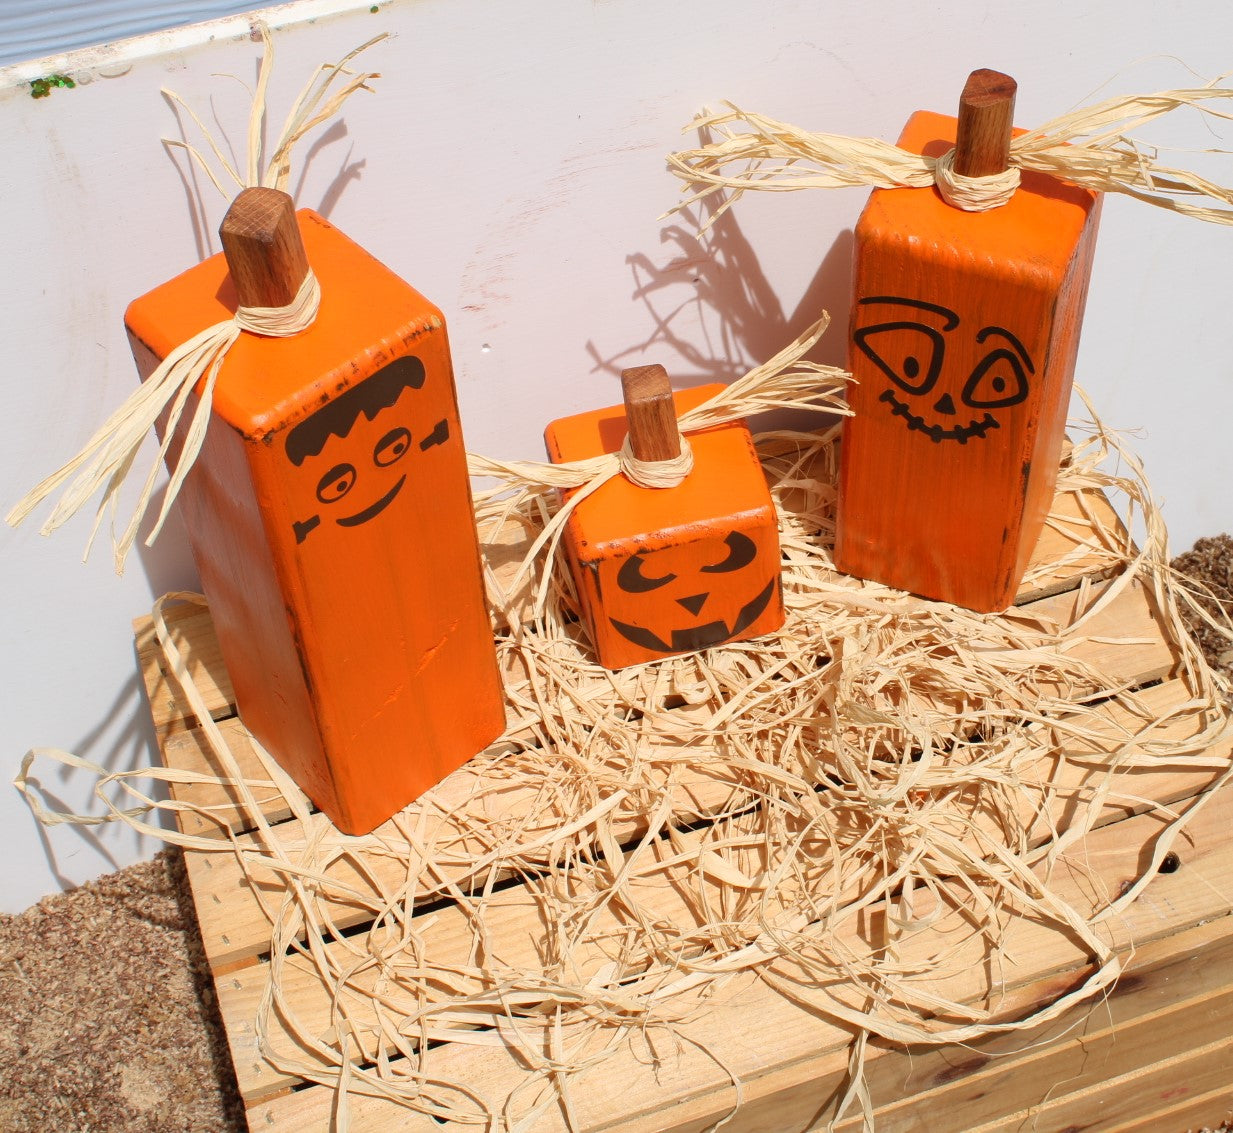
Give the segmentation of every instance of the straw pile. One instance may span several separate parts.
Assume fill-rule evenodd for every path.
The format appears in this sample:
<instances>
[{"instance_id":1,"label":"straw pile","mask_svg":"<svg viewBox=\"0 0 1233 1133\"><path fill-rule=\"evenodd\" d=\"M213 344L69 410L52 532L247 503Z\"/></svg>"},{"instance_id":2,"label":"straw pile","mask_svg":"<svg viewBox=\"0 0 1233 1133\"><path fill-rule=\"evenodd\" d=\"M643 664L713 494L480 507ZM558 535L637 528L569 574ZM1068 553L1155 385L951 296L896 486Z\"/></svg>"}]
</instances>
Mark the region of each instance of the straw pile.
<instances>
[{"instance_id":1,"label":"straw pile","mask_svg":"<svg viewBox=\"0 0 1233 1133\"><path fill-rule=\"evenodd\" d=\"M622 1043L670 1043L729 974L746 970L854 1034L852 1104L868 1105L859 1070L866 1038L947 1044L1036 1024L1112 984L1121 968L1098 925L1138 896L1154 870L1092 912L1067 905L1032 868L1055 861L1117 802L1110 778L1131 765L1205 767L1205 750L1229 731L1226 682L1212 673L1179 625L1179 604L1200 609L1170 572L1161 527L1131 458L1097 425L1063 467L1059 492L1091 487L1116 493L1147 528L1139 550L1121 527L1096 526L1085 550L1117 577L1068 630L1026 611L984 616L848 579L831 568L837 432L765 434L758 444L780 513L788 623L778 635L612 673L593 663L565 573L538 565L509 593L499 585L557 507L554 491L524 493L500 527L484 529L496 606L510 621L497 640L511 718L506 736L464 770L363 840L309 821L310 804L268 759L266 780L241 783L261 848L241 850L226 839L172 836L185 846L238 856L253 876L285 878L282 900L270 904L269 982L256 1025L278 1070L340 1088L340 1128L352 1093L384 1096L448 1120L504 1119L512 1128L552 1105L571 1115L571 1072L600 1062ZM1077 657L1088 620L1136 579L1153 594L1179 647L1195 735L1177 744L1118 678ZM984 964L996 975L1004 926L1024 917L1070 943L1085 982L1030 1018L1010 1018L946 997L947 981ZM497 1103L434 1070L434 1052L441 1041L513 1047L528 1068L525 1088ZM312 973L335 1021L325 1032L298 1017L282 986L291 968ZM254 797L275 785L314 837L291 843L264 819ZM506 909L531 897L545 931L530 950L497 931ZM100 776L100 798L119 782L138 805L111 812L144 829L149 808L197 809L142 797L131 773ZM1138 722L1118 742L1091 743L1094 714L1114 703ZM1205 796L1199 796L1158 838L1154 865ZM216 752L223 777L239 773L220 735ZM372 925L363 938L336 931L359 914ZM543 615L521 621L544 577ZM154 777L183 782L187 772L154 771ZM1213 780L1231 774L1211 759ZM1112 455L1130 474L1109 472Z\"/></svg>"}]
</instances>

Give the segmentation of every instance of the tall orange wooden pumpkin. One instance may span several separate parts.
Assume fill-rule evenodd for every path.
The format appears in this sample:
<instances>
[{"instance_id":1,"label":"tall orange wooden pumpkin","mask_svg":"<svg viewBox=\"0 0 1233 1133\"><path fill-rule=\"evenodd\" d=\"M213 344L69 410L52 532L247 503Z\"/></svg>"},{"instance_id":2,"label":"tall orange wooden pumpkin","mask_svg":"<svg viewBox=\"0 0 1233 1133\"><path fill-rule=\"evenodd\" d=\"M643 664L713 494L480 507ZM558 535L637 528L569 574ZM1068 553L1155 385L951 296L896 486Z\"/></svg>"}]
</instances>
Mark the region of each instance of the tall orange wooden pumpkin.
<instances>
[{"instance_id":1,"label":"tall orange wooden pumpkin","mask_svg":"<svg viewBox=\"0 0 1233 1133\"><path fill-rule=\"evenodd\" d=\"M932 187L874 189L857 225L850 364L856 383L848 396L856 415L844 425L835 562L845 572L985 612L1011 605L1053 497L1099 214L1099 195L1041 173L1023 171L1020 185L1006 205L975 213L953 207ZM898 142L905 149L936 158L955 146L955 172L979 178L1005 170L1015 86L1007 76L980 70L969 78L957 119L924 112L913 115Z\"/></svg>"},{"instance_id":2,"label":"tall orange wooden pumpkin","mask_svg":"<svg viewBox=\"0 0 1233 1133\"><path fill-rule=\"evenodd\" d=\"M272 189L247 189L236 199L221 229L225 255L215 256L133 302L125 316L133 350L143 378L180 343L242 306L279 307L291 302L311 263L323 295L312 327L285 339L242 333L219 371L207 438L179 497L242 720L319 807L347 834L368 832L491 742L504 726L503 701L484 593L445 325L438 309L313 211L294 212L289 196Z\"/></svg>"}]
</instances>

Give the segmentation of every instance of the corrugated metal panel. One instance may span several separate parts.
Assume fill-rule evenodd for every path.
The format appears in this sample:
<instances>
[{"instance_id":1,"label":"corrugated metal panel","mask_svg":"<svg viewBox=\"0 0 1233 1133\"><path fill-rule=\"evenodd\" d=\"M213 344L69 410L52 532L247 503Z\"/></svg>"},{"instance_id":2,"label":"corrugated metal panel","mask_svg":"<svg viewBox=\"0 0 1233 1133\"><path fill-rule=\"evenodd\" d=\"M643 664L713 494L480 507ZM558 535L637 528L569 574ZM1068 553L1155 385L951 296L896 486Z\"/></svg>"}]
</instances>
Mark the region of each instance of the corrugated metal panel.
<instances>
[{"instance_id":1,"label":"corrugated metal panel","mask_svg":"<svg viewBox=\"0 0 1233 1133\"><path fill-rule=\"evenodd\" d=\"M0 0L0 65L35 59L71 49L106 43L137 35L258 9L263 5L249 0L134 0Z\"/></svg>"}]
</instances>

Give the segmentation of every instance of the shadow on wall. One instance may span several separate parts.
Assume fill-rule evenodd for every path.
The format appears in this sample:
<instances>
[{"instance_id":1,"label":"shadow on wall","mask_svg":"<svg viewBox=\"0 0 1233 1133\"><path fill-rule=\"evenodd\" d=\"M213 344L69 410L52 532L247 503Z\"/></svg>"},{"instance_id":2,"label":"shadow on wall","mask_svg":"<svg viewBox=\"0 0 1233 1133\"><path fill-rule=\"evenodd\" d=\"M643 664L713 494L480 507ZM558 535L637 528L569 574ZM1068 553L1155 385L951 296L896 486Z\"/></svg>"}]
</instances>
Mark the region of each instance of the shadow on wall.
<instances>
[{"instance_id":1,"label":"shadow on wall","mask_svg":"<svg viewBox=\"0 0 1233 1133\"><path fill-rule=\"evenodd\" d=\"M71 751L97 765L105 773L138 770L159 763L153 726L139 673L135 672L123 683L112 704L96 725L71 746ZM81 786L91 788L98 778L94 771L41 759L31 768L27 786L49 812L103 817L108 810ZM35 817L34 824L50 870L61 890L74 889L78 883L61 869L60 856L71 859L75 852L52 840L47 827ZM109 847L107 828L71 823L69 828L113 871L121 866ZM108 798L117 809L140 807L144 799L113 786ZM168 797L163 783L139 778L133 785L144 795L160 801ZM153 823L167 829L175 828L171 814L162 811L147 817ZM109 829L123 833L129 828L116 822ZM90 801L73 803L69 799Z\"/></svg>"},{"instance_id":2,"label":"shadow on wall","mask_svg":"<svg viewBox=\"0 0 1233 1133\"><path fill-rule=\"evenodd\" d=\"M667 263L657 264L644 252L626 257L635 284L631 298L645 308L653 329L645 340L605 355L592 339L585 346L595 363L593 370L618 377L624 367L654 360L655 351L674 352L688 368L676 368L670 375L676 389L712 382L730 383L778 352L827 311L831 319L829 330L808 356L813 361L838 367L846 366L846 331L851 305L852 231L842 231L820 262L800 302L788 316L731 210L724 211L705 233L697 234L702 222L692 208L679 213L684 223L667 225L661 232L661 241L677 250ZM754 431L772 428L817 428L824 422L816 413L782 413L759 415ZM706 336L704 346L674 328L681 316L692 333L699 326L718 326L717 336ZM722 208L722 197L712 197L712 209Z\"/></svg>"}]
</instances>

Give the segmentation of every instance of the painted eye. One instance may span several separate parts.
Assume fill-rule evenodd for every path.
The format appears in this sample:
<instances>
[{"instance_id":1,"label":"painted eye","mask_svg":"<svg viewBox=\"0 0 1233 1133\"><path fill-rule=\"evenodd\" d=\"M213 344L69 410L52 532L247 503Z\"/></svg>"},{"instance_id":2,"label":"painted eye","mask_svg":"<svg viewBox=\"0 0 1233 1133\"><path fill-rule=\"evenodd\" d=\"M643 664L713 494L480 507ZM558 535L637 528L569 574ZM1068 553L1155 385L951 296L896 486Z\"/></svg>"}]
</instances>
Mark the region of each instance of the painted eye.
<instances>
[{"instance_id":1,"label":"painted eye","mask_svg":"<svg viewBox=\"0 0 1233 1133\"><path fill-rule=\"evenodd\" d=\"M909 393L920 394L928 392L936 382L942 366L945 344L941 333L933 328L915 322L897 321L857 329L853 335L854 344L893 382Z\"/></svg>"},{"instance_id":2,"label":"painted eye","mask_svg":"<svg viewBox=\"0 0 1233 1133\"><path fill-rule=\"evenodd\" d=\"M702 572L713 573L723 573L736 571L749 565L757 557L757 547L754 541L742 533L734 531L725 538L725 543L728 548L728 554L723 561L713 565L700 567Z\"/></svg>"},{"instance_id":3,"label":"painted eye","mask_svg":"<svg viewBox=\"0 0 1233 1133\"><path fill-rule=\"evenodd\" d=\"M965 404L976 409L1004 408L1022 402L1028 395L1028 383L1022 362L1016 354L1004 348L998 348L985 357L973 371L963 389L962 399Z\"/></svg>"},{"instance_id":4,"label":"painted eye","mask_svg":"<svg viewBox=\"0 0 1233 1133\"><path fill-rule=\"evenodd\" d=\"M351 464L343 463L334 466L322 476L317 485L316 494L319 501L326 504L333 503L345 496L352 488L356 479L356 470Z\"/></svg>"},{"instance_id":5,"label":"painted eye","mask_svg":"<svg viewBox=\"0 0 1233 1133\"><path fill-rule=\"evenodd\" d=\"M642 570L645 561L641 555L635 555L625 561L618 574L617 581L620 588L628 592L637 593L652 591L673 581L677 577L673 572L660 577L653 577L645 575Z\"/></svg>"},{"instance_id":6,"label":"painted eye","mask_svg":"<svg viewBox=\"0 0 1233 1133\"><path fill-rule=\"evenodd\" d=\"M388 432L380 439L374 449L373 456L374 462L382 468L391 465L401 458L409 450L411 438L409 431L405 428L399 427Z\"/></svg>"}]
</instances>

